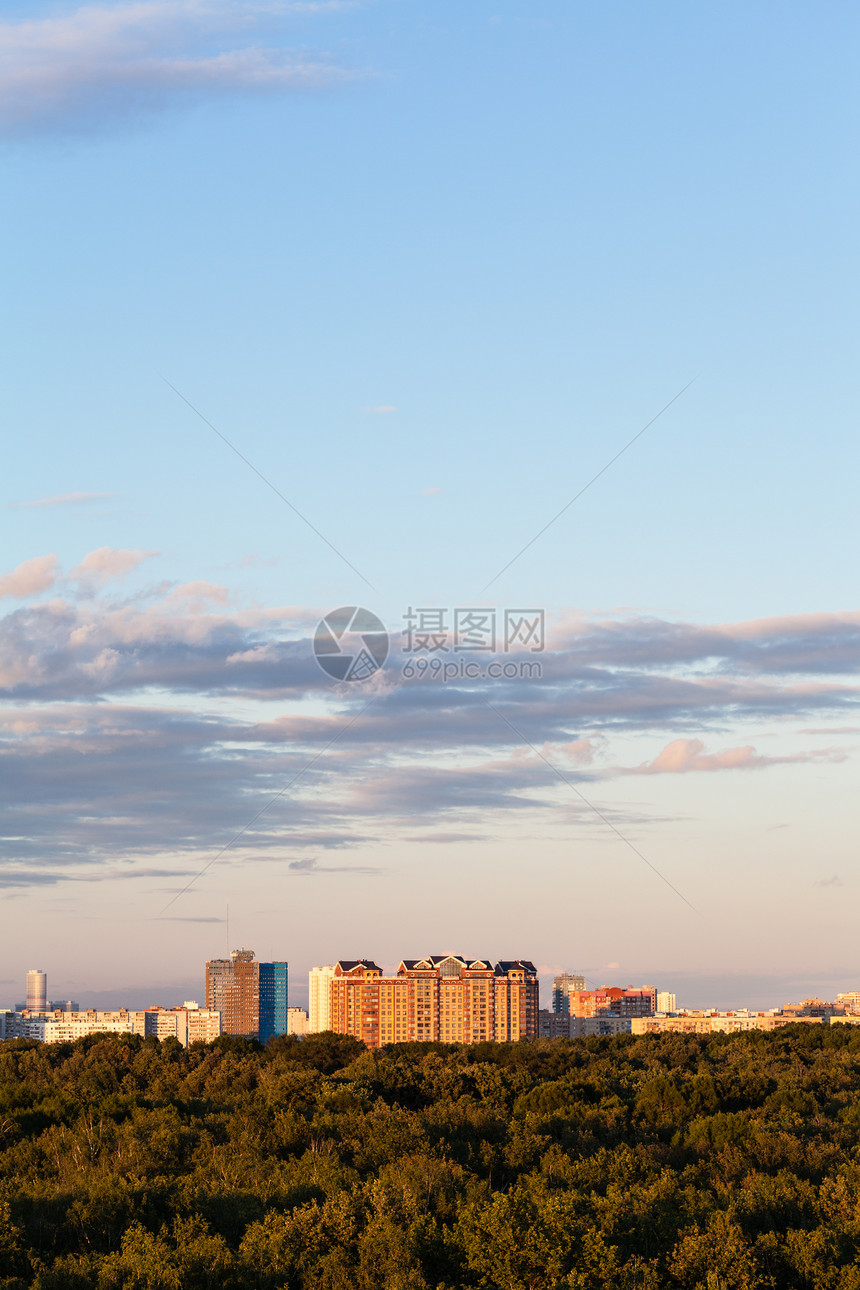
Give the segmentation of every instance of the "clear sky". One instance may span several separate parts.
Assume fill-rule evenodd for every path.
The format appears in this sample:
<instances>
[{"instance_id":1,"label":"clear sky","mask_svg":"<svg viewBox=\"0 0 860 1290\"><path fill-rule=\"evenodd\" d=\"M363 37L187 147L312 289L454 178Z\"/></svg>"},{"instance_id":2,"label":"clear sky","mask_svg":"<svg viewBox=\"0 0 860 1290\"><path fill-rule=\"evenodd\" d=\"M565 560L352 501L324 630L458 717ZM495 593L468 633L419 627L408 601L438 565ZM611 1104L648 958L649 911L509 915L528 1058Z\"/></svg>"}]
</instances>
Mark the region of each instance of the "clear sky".
<instances>
[{"instance_id":1,"label":"clear sky","mask_svg":"<svg viewBox=\"0 0 860 1290\"><path fill-rule=\"evenodd\" d=\"M533 958L543 971L582 969L597 983L653 981L691 1005L768 1004L860 985L856 929L860 619L857 570L858 9L850 3L418 2L127 0L79 6L30 0L5 5L0 25L4 415L0 572L1 1000L18 1001L28 967L46 968L52 996L172 1002L202 988L202 963L233 942L290 962L298 1003L309 964L366 954L385 964L432 951ZM391 633L387 663L366 680L336 682L316 664L312 643L319 618L342 605L366 605ZM455 610L496 611L496 653L455 648ZM504 640L505 611L544 611L544 650ZM435 654L402 635L412 609L445 611ZM436 676L432 661L514 664L516 676ZM653 424L527 550L522 549L654 418Z\"/></svg>"}]
</instances>

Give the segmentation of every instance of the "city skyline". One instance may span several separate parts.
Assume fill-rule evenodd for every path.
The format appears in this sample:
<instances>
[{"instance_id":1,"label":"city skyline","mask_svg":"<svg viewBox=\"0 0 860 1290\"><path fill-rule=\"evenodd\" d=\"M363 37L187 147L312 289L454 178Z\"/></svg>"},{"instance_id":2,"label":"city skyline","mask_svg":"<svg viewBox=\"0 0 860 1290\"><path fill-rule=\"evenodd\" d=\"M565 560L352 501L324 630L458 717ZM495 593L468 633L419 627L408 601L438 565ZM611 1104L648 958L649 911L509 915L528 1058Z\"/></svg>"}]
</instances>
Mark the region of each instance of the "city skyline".
<instances>
[{"instance_id":1,"label":"city skyline","mask_svg":"<svg viewBox=\"0 0 860 1290\"><path fill-rule=\"evenodd\" d=\"M851 53L860 17L844 5L763 4L740 12L670 3L657 11L548 0L538 14L511 3L265 5L11 2L0 20L0 53L12 70L0 122L10 195L5 211L8 451L0 500L0 891L6 912L0 994L17 1003L22 971L37 963L69 998L200 996L199 964L244 941L269 963L288 958L303 991L311 965L372 952L386 971L409 944L530 958L544 981L574 968L596 983L650 981L693 1006L767 1006L860 983L855 933L860 609L847 555L857 548L855 409L846 384L857 340ZM345 610L363 679L341 681L338 627Z\"/></svg>"},{"instance_id":2,"label":"city skyline","mask_svg":"<svg viewBox=\"0 0 860 1290\"><path fill-rule=\"evenodd\" d=\"M706 1035L778 1030L790 1025L860 1025L860 991L840 991L832 1001L812 997L766 1010L744 1007L727 1010L678 1007L675 996L650 984L588 988L581 973L561 972L553 978L549 999L541 1001L539 977L533 962L521 959L495 962L452 953L401 959L395 971L386 971L371 959L343 960L309 969L309 1010L289 1004L289 966L286 961L260 962L251 949L243 948L205 964L205 1008L192 999L169 1007L153 1003L140 1010L127 1005L110 1010L82 1009L73 1001L47 1001L47 975L33 968L26 974L27 1002L12 1009L0 1008L0 1040L25 1039L52 1045L108 1033L177 1041L184 1047L221 1038L258 1041L262 1044L329 1031L361 1041L369 1049L426 1043L456 1045L564 1040L666 1033Z\"/></svg>"},{"instance_id":3,"label":"city skyline","mask_svg":"<svg viewBox=\"0 0 860 1290\"><path fill-rule=\"evenodd\" d=\"M332 1018L328 989L342 959L290 973L287 960L268 962L258 959L255 951L244 946L231 951L226 959L206 960L200 979L183 992L182 987L116 987L90 995L83 1004L74 1000L49 998L46 973L33 969L26 973L24 999L14 1005L0 997L0 1012L33 1007L37 1013L40 998L48 1011L76 1012L97 1009L108 1010L176 1009L189 1006L187 996L201 994L207 1006L221 1011L225 1033L258 1033L265 1039L289 1031L288 1014L302 1012L306 1019L308 1033L326 1029ZM622 1017L642 1015L645 996L650 999L650 1010L659 1013L761 1013L798 1006L797 1001L831 999L844 1002L849 1011L860 1013L860 993L843 980L830 990L815 991L809 981L799 980L792 995L758 997L753 994L732 1001L678 996L662 985L621 984L620 975L598 982L571 968L538 970L528 962L538 988L538 1008L558 1016L594 1017L607 1010ZM254 973L254 983L240 987L233 1005L235 1015L232 1024L226 1024L226 995L210 984L210 972L231 974L238 959L242 971ZM349 961L369 964L386 979L394 978L406 966L420 962L401 958L394 962L377 962L371 955ZM254 1017L245 1024L237 1024L236 1017L247 1012L249 987L253 993ZM430 962L461 958L456 954L431 956ZM618 1006L611 999L627 995L631 1004ZM38 976L38 999L31 991L31 979ZM499 961L491 958L485 962L499 965Z\"/></svg>"}]
</instances>

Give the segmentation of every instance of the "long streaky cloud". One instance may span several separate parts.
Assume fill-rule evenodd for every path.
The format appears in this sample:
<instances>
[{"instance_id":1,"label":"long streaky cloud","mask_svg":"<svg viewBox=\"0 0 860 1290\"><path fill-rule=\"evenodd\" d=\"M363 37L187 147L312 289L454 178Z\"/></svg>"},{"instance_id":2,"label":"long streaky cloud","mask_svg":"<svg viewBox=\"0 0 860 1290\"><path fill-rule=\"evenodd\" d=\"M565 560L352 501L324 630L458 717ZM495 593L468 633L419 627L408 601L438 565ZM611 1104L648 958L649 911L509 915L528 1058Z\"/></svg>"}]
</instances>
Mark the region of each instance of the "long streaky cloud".
<instances>
[{"instance_id":1,"label":"long streaky cloud","mask_svg":"<svg viewBox=\"0 0 860 1290\"><path fill-rule=\"evenodd\" d=\"M117 494L106 492L72 492L8 504L8 509L46 508L85 505L114 498Z\"/></svg>"}]
</instances>

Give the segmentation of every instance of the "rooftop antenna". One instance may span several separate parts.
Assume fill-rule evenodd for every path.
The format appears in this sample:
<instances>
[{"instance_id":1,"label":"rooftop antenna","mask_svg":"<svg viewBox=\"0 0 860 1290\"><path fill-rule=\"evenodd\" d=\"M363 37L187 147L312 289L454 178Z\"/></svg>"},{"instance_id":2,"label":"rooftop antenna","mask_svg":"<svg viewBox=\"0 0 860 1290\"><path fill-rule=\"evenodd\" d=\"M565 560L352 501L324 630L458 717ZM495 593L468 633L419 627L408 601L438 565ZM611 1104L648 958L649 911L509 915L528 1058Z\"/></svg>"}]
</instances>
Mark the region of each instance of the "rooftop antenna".
<instances>
[{"instance_id":1,"label":"rooftop antenna","mask_svg":"<svg viewBox=\"0 0 860 1290\"><path fill-rule=\"evenodd\" d=\"M230 958L230 945L229 922L229 902L227 902L226 907L226 957L228 961Z\"/></svg>"}]
</instances>

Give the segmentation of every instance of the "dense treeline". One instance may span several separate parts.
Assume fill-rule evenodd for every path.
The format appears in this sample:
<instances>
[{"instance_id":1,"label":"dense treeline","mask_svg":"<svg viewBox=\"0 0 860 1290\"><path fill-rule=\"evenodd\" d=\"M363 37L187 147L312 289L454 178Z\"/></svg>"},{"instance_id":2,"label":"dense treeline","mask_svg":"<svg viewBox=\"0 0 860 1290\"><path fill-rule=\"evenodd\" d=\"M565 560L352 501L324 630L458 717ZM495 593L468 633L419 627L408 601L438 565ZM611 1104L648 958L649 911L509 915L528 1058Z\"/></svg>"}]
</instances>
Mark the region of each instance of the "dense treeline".
<instances>
[{"instance_id":1,"label":"dense treeline","mask_svg":"<svg viewBox=\"0 0 860 1290\"><path fill-rule=\"evenodd\" d=\"M72 1045L0 1044L0 1286L60 1290L133 1287L288 1287L300 1290L412 1290L637 1287L806 1287L860 1290L860 1035L849 1027L797 1026L780 1032L708 1037L658 1036L450 1048L418 1044L369 1053L351 1039L329 1035L278 1040L266 1047L226 1038L185 1051L177 1043L98 1035Z\"/></svg>"}]
</instances>

